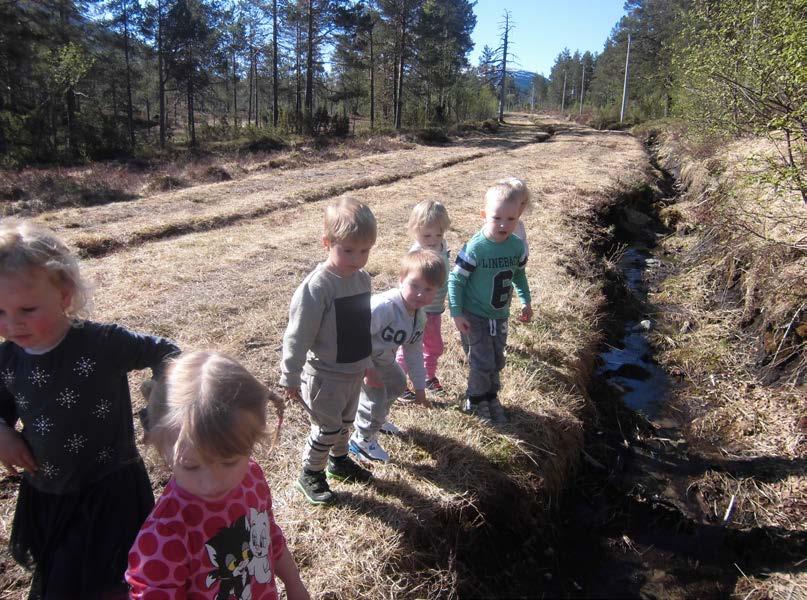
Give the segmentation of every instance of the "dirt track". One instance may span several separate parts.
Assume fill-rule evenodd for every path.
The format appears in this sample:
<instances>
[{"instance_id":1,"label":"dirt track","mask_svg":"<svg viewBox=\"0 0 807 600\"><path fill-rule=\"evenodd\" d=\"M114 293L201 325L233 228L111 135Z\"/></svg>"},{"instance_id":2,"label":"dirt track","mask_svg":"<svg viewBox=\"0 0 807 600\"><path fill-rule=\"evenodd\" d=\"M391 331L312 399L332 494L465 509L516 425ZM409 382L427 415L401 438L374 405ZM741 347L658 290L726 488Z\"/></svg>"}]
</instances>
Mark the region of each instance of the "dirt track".
<instances>
[{"instance_id":1,"label":"dirt track","mask_svg":"<svg viewBox=\"0 0 807 600\"><path fill-rule=\"evenodd\" d=\"M272 486L277 516L313 594L336 598L429 597L472 590L484 594L483 575L455 558L484 533L483 523L507 516L521 531L543 497L558 492L581 444L581 384L597 340L596 314L603 301L589 267L593 213L620 193L647 182L647 158L639 141L623 133L594 131L556 122L557 133L546 143L534 143L537 129L522 117L513 117L500 135L447 147L425 147L276 173L262 173L239 181L202 186L133 202L56 213L40 217L74 244L98 237L115 241L105 257L85 261L84 272L96 285L94 318L176 338L184 348L214 347L238 356L265 381L274 383L289 299L301 279L324 255L320 241L323 203L345 190L370 205L379 221L379 238L368 265L377 292L392 286L399 256L409 247L405 226L411 207L424 198L435 197L447 205L453 224L447 238L453 253L480 225L479 210L484 190L495 180L511 174L526 179L537 205L525 218L532 253L528 269L537 315L535 324L512 327L510 362L504 378L503 400L514 420L506 434L492 432L452 408L462 395L464 373L458 341L445 316L444 333L449 342L441 376L450 391L446 407L393 409L393 420L409 432L403 439L384 440L395 460L375 470L379 481L369 488L339 486L343 504L329 512L307 506L292 487L307 426L301 409L290 407L280 448L260 455ZM25 576L2 555L7 570L0 583L0 597L24 597ZM4 479L2 509L4 543L13 505L13 481ZM213 217L212 230L160 238L171 231L191 230L194 220ZM323 544L338 542L326 566L315 560ZM499 495L503 488L509 495L530 496L509 507ZM166 474L150 461L157 492ZM144 231L153 233L151 241L140 243ZM487 512L494 507L513 514L499 515Z\"/></svg>"}]
</instances>

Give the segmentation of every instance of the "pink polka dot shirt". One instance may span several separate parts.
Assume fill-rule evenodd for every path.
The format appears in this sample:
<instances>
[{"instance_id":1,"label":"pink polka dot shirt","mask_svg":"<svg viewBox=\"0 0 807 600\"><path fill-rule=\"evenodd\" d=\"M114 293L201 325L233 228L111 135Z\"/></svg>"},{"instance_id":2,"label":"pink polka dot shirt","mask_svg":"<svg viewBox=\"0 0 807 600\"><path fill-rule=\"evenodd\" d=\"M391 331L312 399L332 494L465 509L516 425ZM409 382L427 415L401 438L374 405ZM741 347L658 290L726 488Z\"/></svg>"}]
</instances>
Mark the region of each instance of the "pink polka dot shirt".
<instances>
[{"instance_id":1,"label":"pink polka dot shirt","mask_svg":"<svg viewBox=\"0 0 807 600\"><path fill-rule=\"evenodd\" d=\"M251 460L249 470L239 486L218 502L208 502L183 490L171 479L151 514L142 527L129 555L126 579L130 587L131 598L138 600L205 600L209 599L276 600L278 596L274 578L274 566L285 548L285 539L273 516L270 491L261 468Z\"/></svg>"}]
</instances>

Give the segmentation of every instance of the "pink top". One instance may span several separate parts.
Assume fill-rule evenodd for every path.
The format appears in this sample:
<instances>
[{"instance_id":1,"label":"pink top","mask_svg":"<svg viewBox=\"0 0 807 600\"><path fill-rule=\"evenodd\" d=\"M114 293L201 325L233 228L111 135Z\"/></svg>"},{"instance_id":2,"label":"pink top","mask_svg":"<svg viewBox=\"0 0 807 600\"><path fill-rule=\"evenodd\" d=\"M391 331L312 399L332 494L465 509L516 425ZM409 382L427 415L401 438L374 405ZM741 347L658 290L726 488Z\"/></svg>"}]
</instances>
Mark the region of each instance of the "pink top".
<instances>
[{"instance_id":1,"label":"pink top","mask_svg":"<svg viewBox=\"0 0 807 600\"><path fill-rule=\"evenodd\" d=\"M285 548L285 538L273 518L270 492L262 470L254 461L250 461L250 467L240 485L220 501L208 502L182 489L171 479L150 515L142 527L129 554L126 580L130 587L130 598L146 600L202 600L234 597L239 600L277 600L278 594L274 579L274 566Z\"/></svg>"}]
</instances>

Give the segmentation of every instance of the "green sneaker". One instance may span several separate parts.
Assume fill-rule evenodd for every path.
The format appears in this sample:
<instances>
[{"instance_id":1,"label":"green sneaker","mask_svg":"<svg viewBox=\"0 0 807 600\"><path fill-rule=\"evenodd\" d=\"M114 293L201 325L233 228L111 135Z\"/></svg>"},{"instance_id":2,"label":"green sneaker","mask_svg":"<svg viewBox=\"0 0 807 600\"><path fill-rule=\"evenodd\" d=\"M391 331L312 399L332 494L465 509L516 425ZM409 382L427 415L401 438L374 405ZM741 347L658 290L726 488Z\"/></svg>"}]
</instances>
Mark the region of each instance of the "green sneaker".
<instances>
[{"instance_id":1,"label":"green sneaker","mask_svg":"<svg viewBox=\"0 0 807 600\"><path fill-rule=\"evenodd\" d=\"M340 481L351 483L366 483L372 480L373 476L371 472L355 463L348 455L341 457L329 457L326 471L328 476Z\"/></svg>"},{"instance_id":2,"label":"green sneaker","mask_svg":"<svg viewBox=\"0 0 807 600\"><path fill-rule=\"evenodd\" d=\"M304 495L309 503L316 505L328 505L333 504L336 500L336 494L331 490L327 481L325 471L310 471L304 468L295 484L295 485Z\"/></svg>"}]
</instances>

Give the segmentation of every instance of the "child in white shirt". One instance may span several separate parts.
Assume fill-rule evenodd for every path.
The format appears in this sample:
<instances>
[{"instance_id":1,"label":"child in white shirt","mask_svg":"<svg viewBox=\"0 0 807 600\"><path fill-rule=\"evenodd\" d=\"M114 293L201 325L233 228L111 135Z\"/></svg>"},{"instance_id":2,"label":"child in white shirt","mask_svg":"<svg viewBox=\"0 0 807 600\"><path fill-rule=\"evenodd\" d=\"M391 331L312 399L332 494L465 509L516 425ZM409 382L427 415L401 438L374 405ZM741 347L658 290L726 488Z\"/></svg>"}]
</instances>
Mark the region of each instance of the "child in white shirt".
<instances>
[{"instance_id":1,"label":"child in white shirt","mask_svg":"<svg viewBox=\"0 0 807 600\"><path fill-rule=\"evenodd\" d=\"M355 431L349 442L349 451L361 460L387 462L390 455L377 443L377 435L386 419L393 401L406 388L406 376L395 360L396 351L401 347L415 388L415 401L426 406L425 387L425 374L422 347L426 317L423 309L431 303L439 289L445 284L446 272L443 257L431 250L416 250L405 255L401 263L398 288L372 296L371 309L372 366L367 369L361 391L355 421Z\"/></svg>"}]
</instances>

